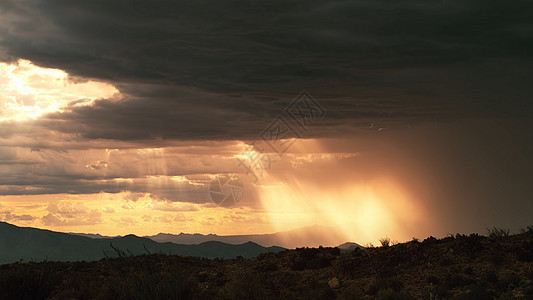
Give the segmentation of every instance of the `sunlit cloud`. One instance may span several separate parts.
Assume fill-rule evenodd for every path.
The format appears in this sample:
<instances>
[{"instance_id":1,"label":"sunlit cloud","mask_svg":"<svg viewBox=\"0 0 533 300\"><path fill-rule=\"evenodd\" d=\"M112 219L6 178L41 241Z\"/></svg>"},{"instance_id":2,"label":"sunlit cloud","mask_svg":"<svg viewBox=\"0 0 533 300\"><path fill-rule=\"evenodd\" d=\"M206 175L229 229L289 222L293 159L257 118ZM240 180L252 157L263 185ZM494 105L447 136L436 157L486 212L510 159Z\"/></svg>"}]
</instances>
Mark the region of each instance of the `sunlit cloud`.
<instances>
[{"instance_id":1,"label":"sunlit cloud","mask_svg":"<svg viewBox=\"0 0 533 300\"><path fill-rule=\"evenodd\" d=\"M148 194L141 195L135 201L131 201L131 193L127 191L115 194L106 193L73 195L69 194L41 195L7 196L0 196L0 221L5 221L21 226L44 227L53 230L65 232L96 232L106 235L125 235L133 232L138 235L153 235L161 232L174 233L185 232L209 234L215 232L219 234L232 234L239 233L246 234L271 232L272 228L264 211L247 207L237 207L233 209L228 209L209 204L197 204L177 203L155 200Z\"/></svg>"},{"instance_id":2,"label":"sunlit cloud","mask_svg":"<svg viewBox=\"0 0 533 300\"><path fill-rule=\"evenodd\" d=\"M31 61L20 59L15 63L11 64L0 62L0 121L34 119L46 113L61 111L66 105L77 106L83 106L90 105L95 99L104 98L118 97L119 92L112 84L90 80L75 80L64 71L57 69L37 67Z\"/></svg>"}]
</instances>

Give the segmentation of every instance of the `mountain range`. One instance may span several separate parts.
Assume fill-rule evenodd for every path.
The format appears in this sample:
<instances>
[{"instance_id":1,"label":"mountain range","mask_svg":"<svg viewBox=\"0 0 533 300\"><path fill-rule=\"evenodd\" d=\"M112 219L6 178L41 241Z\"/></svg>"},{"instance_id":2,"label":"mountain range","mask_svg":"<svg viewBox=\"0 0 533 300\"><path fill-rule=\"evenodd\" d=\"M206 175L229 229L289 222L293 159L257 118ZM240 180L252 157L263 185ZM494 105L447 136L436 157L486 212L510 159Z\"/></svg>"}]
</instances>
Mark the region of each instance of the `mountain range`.
<instances>
[{"instance_id":1,"label":"mountain range","mask_svg":"<svg viewBox=\"0 0 533 300\"><path fill-rule=\"evenodd\" d=\"M207 241L197 244L191 245L166 242L157 242L149 238L132 235L117 237L98 238L83 236L27 227L20 227L4 222L0 222L0 264L10 263L22 260L27 261L89 261L98 260L107 256L115 256L114 247L136 255L150 253L162 253L211 258L224 258L229 259L239 256L250 258L266 252L278 252L285 249L281 247L264 247L250 241L234 245L218 241Z\"/></svg>"},{"instance_id":2,"label":"mountain range","mask_svg":"<svg viewBox=\"0 0 533 300\"><path fill-rule=\"evenodd\" d=\"M216 241L235 245L249 242L253 242L265 247L278 246L290 249L302 247L316 247L320 246L329 247L334 247L342 243L346 242L345 238L333 227L313 225L288 231L280 232L269 234L239 235L224 235L208 234L206 235L197 233L193 234L185 233L176 234L164 233L145 237L157 242L163 243L168 242L179 244L193 245L211 241ZM97 234L73 233L72 234L95 238L113 238ZM348 248L349 246L358 247L362 247L355 243L349 243Z\"/></svg>"}]
</instances>

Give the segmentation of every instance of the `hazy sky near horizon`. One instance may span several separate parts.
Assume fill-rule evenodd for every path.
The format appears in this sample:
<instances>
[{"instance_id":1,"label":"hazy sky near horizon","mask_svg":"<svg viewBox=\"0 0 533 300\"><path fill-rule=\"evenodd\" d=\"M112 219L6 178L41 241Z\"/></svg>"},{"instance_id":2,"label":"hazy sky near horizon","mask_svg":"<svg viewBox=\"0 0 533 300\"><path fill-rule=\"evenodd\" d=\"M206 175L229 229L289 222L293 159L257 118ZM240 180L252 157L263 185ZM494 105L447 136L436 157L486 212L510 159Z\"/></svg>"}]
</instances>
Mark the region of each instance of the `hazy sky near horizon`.
<instances>
[{"instance_id":1,"label":"hazy sky near horizon","mask_svg":"<svg viewBox=\"0 0 533 300\"><path fill-rule=\"evenodd\" d=\"M346 238L363 244L386 235L398 240L460 232L484 232L487 226L507 227L515 231L533 223L533 104L532 100L533 4L528 1L302 1L156 1L7 0L0 2L0 221L61 231L90 232L111 235L193 232L225 234L269 233L315 224L339 226ZM244 197L237 207L221 208L212 202L207 188L219 174L237 174L244 184ZM290 146L281 156L262 141L263 151L246 152L251 141L261 141L263 132L280 116L287 122ZM285 112L304 89L326 113L308 120L307 126L301 126ZM237 161L253 154L271 158L256 181Z\"/></svg>"}]
</instances>

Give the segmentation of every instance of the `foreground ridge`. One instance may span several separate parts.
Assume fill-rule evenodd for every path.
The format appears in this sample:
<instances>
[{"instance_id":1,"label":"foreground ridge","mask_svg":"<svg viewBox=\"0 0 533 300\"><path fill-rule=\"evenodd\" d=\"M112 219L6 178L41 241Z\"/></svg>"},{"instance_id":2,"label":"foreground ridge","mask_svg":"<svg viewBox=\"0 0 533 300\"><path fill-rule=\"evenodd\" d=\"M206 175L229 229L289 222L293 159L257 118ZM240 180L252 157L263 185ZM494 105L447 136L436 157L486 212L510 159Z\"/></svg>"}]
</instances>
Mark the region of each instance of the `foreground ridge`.
<instances>
[{"instance_id":1,"label":"foreground ridge","mask_svg":"<svg viewBox=\"0 0 533 300\"><path fill-rule=\"evenodd\" d=\"M12 263L0 266L0 298L63 298L167 299L190 298L195 299L210 298L221 299L234 298L253 299L276 298L321 299L444 299L448 298L469 299L514 298L531 299L533 295L533 230L510 236L502 232L492 232L488 238L477 234L449 236L441 239L430 237L420 242L416 239L405 243L360 249L343 252L337 248L301 248L274 253L264 253L253 259L236 258L227 260L187 257L159 254L130 255L127 250L115 248L116 255L93 262L71 262Z\"/></svg>"}]
</instances>

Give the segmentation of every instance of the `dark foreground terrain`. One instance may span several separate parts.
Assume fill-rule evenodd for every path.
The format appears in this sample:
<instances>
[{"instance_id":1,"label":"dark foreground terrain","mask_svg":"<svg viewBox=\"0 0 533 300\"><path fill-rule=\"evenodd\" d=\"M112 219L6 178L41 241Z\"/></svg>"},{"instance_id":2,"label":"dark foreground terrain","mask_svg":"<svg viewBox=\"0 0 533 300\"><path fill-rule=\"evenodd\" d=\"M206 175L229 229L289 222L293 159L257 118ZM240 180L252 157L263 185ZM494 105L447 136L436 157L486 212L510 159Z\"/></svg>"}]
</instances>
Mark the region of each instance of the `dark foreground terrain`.
<instances>
[{"instance_id":1,"label":"dark foreground terrain","mask_svg":"<svg viewBox=\"0 0 533 300\"><path fill-rule=\"evenodd\" d=\"M414 241L390 246L388 240L383 241L382 246L355 250L342 253L336 248L309 248L283 251L278 253L267 253L251 259L238 258L230 260L206 259L157 254L132 256L117 248L116 258L108 258L93 262L71 262L14 263L0 266L0 299L238 299L398 299L533 299L533 227L523 233L509 236L505 230L491 230L488 237L475 234L450 236L442 239L428 238L422 241Z\"/></svg>"}]
</instances>

